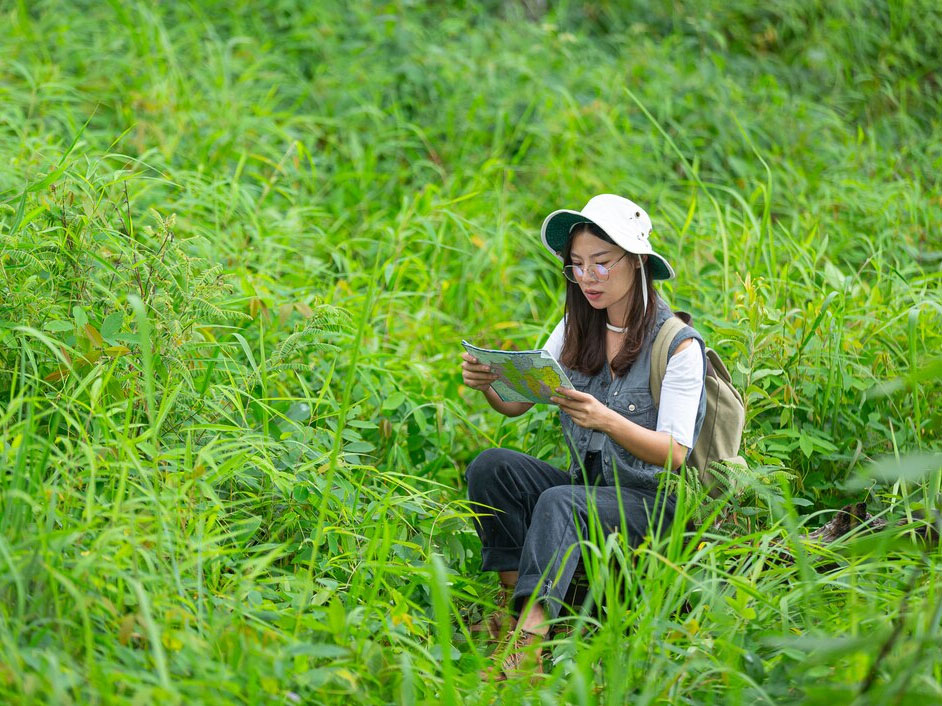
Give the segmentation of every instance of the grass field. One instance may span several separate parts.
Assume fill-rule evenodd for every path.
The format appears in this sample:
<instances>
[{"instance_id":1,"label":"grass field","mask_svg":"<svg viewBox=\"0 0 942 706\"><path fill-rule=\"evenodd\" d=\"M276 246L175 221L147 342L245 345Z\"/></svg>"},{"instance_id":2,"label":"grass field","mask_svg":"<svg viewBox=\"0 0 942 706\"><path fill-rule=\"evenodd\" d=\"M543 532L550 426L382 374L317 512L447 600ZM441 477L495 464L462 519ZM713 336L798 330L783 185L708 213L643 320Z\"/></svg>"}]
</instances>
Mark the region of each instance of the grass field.
<instances>
[{"instance_id":1,"label":"grass field","mask_svg":"<svg viewBox=\"0 0 942 706\"><path fill-rule=\"evenodd\" d=\"M942 553L897 531L819 547L798 538L858 499L892 523L938 507L942 485L942 12L936 0L630 3L399 2L210 2L0 0L0 458L0 703L280 703L927 704L942 701ZM661 291L723 355L748 403L744 452L751 469L722 509L685 487L687 514L724 513L725 521L685 544L678 523L671 537L631 550L618 535L585 551L599 612L583 611L548 646L545 679L494 684L477 675L491 661L463 627L494 598L495 578L479 572L479 546L465 501L463 470L479 451L498 444L566 464L555 411L538 407L516 420L501 418L460 381L460 339L501 347L535 347L562 315L564 280L538 240L543 216L604 191L627 195L649 209L657 245L679 272Z\"/></svg>"}]
</instances>

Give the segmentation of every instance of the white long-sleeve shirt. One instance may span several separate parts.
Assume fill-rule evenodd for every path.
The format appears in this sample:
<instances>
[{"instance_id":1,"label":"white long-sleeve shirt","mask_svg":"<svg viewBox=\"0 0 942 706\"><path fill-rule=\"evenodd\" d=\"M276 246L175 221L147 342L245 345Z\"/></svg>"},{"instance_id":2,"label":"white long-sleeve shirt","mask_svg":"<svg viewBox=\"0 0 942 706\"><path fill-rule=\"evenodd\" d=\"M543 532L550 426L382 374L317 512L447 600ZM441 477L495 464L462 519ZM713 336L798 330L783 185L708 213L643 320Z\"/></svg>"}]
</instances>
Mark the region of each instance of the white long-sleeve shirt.
<instances>
[{"instance_id":1,"label":"white long-sleeve shirt","mask_svg":"<svg viewBox=\"0 0 942 706\"><path fill-rule=\"evenodd\" d=\"M698 345L689 345L683 350L675 353L669 358L662 384L656 431L669 433L675 441L688 449L692 447L694 430L703 381L703 357ZM564 320L561 320L554 329L542 347L559 361L564 341Z\"/></svg>"}]
</instances>

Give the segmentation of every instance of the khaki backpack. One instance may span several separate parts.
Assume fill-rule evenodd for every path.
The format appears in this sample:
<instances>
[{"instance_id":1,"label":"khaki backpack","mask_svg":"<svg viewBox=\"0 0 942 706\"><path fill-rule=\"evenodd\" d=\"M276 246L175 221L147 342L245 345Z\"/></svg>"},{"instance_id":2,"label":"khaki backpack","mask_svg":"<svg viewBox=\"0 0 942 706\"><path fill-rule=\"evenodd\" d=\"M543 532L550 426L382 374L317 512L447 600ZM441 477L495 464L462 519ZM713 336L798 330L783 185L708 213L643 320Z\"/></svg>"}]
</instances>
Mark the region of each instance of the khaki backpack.
<instances>
[{"instance_id":1,"label":"khaki backpack","mask_svg":"<svg viewBox=\"0 0 942 706\"><path fill-rule=\"evenodd\" d=\"M715 463L747 466L746 462L739 454L745 419L745 411L742 396L733 386L729 373L717 353L706 347L706 411L699 436L687 460L687 465L696 469L701 482L714 498L723 493L723 486L714 478ZM690 315L678 311L663 324L653 344L650 369L650 388L655 404L659 406L661 386L667 368L669 347L674 338L690 321Z\"/></svg>"}]
</instances>

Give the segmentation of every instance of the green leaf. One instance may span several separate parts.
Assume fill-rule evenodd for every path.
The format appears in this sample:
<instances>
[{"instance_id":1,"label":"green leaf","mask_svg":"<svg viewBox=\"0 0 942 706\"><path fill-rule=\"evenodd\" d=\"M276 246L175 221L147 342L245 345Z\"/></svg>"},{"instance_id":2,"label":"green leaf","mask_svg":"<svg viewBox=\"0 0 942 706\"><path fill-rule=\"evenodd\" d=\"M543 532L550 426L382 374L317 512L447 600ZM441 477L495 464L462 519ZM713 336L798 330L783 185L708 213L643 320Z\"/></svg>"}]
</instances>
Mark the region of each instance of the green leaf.
<instances>
[{"instance_id":1,"label":"green leaf","mask_svg":"<svg viewBox=\"0 0 942 706\"><path fill-rule=\"evenodd\" d=\"M332 633L338 635L343 632L346 622L346 612L342 603L338 598L334 597L329 601L327 614L329 627Z\"/></svg>"},{"instance_id":2,"label":"green leaf","mask_svg":"<svg viewBox=\"0 0 942 706\"><path fill-rule=\"evenodd\" d=\"M781 369L764 368L753 371L751 378L753 382L757 381L765 377L770 376L776 376L782 374L783 370Z\"/></svg>"},{"instance_id":3,"label":"green leaf","mask_svg":"<svg viewBox=\"0 0 942 706\"><path fill-rule=\"evenodd\" d=\"M428 429L428 424L425 413L421 407L416 407L413 413L413 416L418 427L420 432L424 435Z\"/></svg>"},{"instance_id":4,"label":"green leaf","mask_svg":"<svg viewBox=\"0 0 942 706\"><path fill-rule=\"evenodd\" d=\"M809 436L803 433L799 437L799 445L805 457L810 458L813 452L814 446L814 440Z\"/></svg>"},{"instance_id":5,"label":"green leaf","mask_svg":"<svg viewBox=\"0 0 942 706\"><path fill-rule=\"evenodd\" d=\"M395 410L406 401L406 397L402 392L396 391L389 395L385 400L382 406L382 411L386 412Z\"/></svg>"},{"instance_id":6,"label":"green leaf","mask_svg":"<svg viewBox=\"0 0 942 706\"><path fill-rule=\"evenodd\" d=\"M110 339L120 331L123 320L123 313L119 312L113 312L107 316L106 316L101 326L100 333L103 338Z\"/></svg>"},{"instance_id":7,"label":"green leaf","mask_svg":"<svg viewBox=\"0 0 942 706\"><path fill-rule=\"evenodd\" d=\"M294 402L289 408L285 415L285 416L292 421L297 422L305 421L309 419L311 412L310 405L305 402Z\"/></svg>"},{"instance_id":8,"label":"green leaf","mask_svg":"<svg viewBox=\"0 0 942 706\"><path fill-rule=\"evenodd\" d=\"M70 331L74 329L74 323L56 320L52 321L48 321L43 327L44 330L56 332Z\"/></svg>"},{"instance_id":9,"label":"green leaf","mask_svg":"<svg viewBox=\"0 0 942 706\"><path fill-rule=\"evenodd\" d=\"M75 323L77 328L81 329L85 327L88 322L87 316L84 310L79 306L74 306L72 311Z\"/></svg>"},{"instance_id":10,"label":"green leaf","mask_svg":"<svg viewBox=\"0 0 942 706\"><path fill-rule=\"evenodd\" d=\"M357 441L346 446L344 450L349 453L366 453L374 450L375 446L369 442L365 441Z\"/></svg>"},{"instance_id":11,"label":"green leaf","mask_svg":"<svg viewBox=\"0 0 942 706\"><path fill-rule=\"evenodd\" d=\"M437 662L441 662L443 653L442 645L436 644L430 648L429 653ZM451 660L456 661L461 658L461 652L455 645L448 646Z\"/></svg>"},{"instance_id":12,"label":"green leaf","mask_svg":"<svg viewBox=\"0 0 942 706\"><path fill-rule=\"evenodd\" d=\"M262 523L262 517L253 515L239 521L232 525L232 535L238 538L241 542L246 543L253 537L260 527Z\"/></svg>"}]
</instances>

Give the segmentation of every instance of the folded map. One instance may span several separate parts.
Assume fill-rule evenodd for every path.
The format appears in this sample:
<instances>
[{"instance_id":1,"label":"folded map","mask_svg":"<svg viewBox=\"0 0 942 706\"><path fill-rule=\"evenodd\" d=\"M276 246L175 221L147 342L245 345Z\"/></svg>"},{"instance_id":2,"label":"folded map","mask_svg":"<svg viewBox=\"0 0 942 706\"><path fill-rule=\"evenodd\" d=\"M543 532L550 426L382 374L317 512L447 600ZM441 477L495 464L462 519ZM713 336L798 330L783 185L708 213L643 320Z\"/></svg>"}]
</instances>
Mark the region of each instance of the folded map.
<instances>
[{"instance_id":1,"label":"folded map","mask_svg":"<svg viewBox=\"0 0 942 706\"><path fill-rule=\"evenodd\" d=\"M499 378L491 385L503 401L513 401L539 403L551 403L549 399L556 387L574 388L558 362L546 350L514 351L504 351L478 348L466 341L461 341L464 348L482 364L490 365Z\"/></svg>"}]
</instances>

